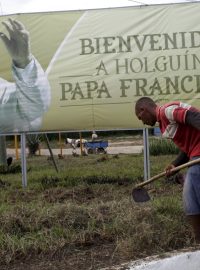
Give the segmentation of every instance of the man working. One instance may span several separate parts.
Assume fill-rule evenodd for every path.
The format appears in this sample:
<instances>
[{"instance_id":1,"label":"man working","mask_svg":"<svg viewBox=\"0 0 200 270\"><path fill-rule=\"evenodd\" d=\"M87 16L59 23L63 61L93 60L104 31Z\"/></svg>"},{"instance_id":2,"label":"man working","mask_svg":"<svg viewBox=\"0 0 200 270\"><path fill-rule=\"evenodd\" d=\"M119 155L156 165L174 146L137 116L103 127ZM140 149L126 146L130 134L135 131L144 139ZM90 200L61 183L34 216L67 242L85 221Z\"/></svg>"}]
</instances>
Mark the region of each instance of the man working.
<instances>
[{"instance_id":1,"label":"man working","mask_svg":"<svg viewBox=\"0 0 200 270\"><path fill-rule=\"evenodd\" d=\"M190 105L180 102L172 102L159 107L150 97L142 97L136 102L135 111L137 118L147 125L154 126L158 121L163 138L164 137L172 139L181 151L177 158L165 169L168 176L172 168L187 162L190 159L195 159L200 157L200 111ZM183 190L183 196L184 210L190 221L193 228L196 241L200 243L200 164L192 166L188 168Z\"/></svg>"},{"instance_id":2,"label":"man working","mask_svg":"<svg viewBox=\"0 0 200 270\"><path fill-rule=\"evenodd\" d=\"M29 34L22 23L16 20L10 19L7 21L2 23L5 27L9 35L0 32L0 38L3 42L12 60L12 70L15 83L11 83L5 80L0 78L0 131L1 133L21 131L39 130L44 112L46 112L50 103L50 87L48 81L44 72L37 60L31 55L30 46Z\"/></svg>"}]
</instances>

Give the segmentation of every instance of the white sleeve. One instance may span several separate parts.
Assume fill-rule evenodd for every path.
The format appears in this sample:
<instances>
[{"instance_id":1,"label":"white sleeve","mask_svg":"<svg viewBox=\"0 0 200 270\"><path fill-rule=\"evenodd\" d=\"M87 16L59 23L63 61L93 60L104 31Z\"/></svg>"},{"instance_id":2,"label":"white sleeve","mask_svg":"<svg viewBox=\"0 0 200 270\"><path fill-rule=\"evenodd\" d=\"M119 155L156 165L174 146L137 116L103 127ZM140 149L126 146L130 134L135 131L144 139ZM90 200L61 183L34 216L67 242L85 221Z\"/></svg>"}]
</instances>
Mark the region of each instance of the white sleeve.
<instances>
[{"instance_id":1,"label":"white sleeve","mask_svg":"<svg viewBox=\"0 0 200 270\"><path fill-rule=\"evenodd\" d=\"M50 97L51 95L50 90L50 86L47 78L42 68L37 60L33 57L32 61L23 69L15 67L17 66L12 65L13 75L15 80L16 86L16 95L20 116L24 118L29 121L33 121L38 118L42 117L43 113L46 112L50 104Z\"/></svg>"}]
</instances>

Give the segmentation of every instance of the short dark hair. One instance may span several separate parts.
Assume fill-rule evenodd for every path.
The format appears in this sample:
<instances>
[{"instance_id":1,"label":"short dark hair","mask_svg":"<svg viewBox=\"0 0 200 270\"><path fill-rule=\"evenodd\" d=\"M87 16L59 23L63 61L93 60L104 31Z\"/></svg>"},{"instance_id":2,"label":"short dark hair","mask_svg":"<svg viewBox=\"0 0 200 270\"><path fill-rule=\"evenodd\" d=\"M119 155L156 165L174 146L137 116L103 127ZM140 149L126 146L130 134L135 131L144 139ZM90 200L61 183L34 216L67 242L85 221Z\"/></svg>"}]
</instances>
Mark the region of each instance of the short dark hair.
<instances>
[{"instance_id":1,"label":"short dark hair","mask_svg":"<svg viewBox=\"0 0 200 270\"><path fill-rule=\"evenodd\" d=\"M135 108L136 109L143 105L149 105L154 107L155 105L156 107L156 104L153 99L152 99L148 97L142 97L136 101Z\"/></svg>"}]
</instances>

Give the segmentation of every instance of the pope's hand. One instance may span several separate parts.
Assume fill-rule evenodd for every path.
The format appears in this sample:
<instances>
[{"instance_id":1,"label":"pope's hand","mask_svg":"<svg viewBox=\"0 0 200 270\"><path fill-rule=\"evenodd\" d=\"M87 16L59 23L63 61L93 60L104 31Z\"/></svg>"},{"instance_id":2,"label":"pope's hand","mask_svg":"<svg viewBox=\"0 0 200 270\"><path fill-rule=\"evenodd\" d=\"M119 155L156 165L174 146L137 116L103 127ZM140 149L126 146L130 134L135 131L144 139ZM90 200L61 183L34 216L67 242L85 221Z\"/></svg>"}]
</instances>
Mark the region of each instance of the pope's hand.
<instances>
[{"instance_id":1,"label":"pope's hand","mask_svg":"<svg viewBox=\"0 0 200 270\"><path fill-rule=\"evenodd\" d=\"M11 57L13 62L17 67L21 68L25 68L27 64L31 61L30 44L29 36L29 32L27 31L22 23L16 20L10 18L8 21L5 21L1 23L4 25L8 32L9 36L1 32L0 37L5 45Z\"/></svg>"}]
</instances>

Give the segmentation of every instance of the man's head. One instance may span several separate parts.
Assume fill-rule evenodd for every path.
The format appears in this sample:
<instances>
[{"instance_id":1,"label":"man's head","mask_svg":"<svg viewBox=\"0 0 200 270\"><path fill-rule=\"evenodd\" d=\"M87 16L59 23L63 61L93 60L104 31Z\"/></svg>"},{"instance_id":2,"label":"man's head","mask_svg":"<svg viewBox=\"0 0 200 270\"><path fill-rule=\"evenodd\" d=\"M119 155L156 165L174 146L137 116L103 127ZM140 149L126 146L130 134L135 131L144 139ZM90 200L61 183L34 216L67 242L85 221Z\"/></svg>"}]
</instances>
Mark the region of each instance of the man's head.
<instances>
[{"instance_id":1,"label":"man's head","mask_svg":"<svg viewBox=\"0 0 200 270\"><path fill-rule=\"evenodd\" d=\"M147 125L154 126L157 120L156 113L156 109L157 105L156 104L151 98L147 97L143 97L138 100L137 101L135 107L135 113L138 119L142 121L143 123Z\"/></svg>"}]
</instances>

